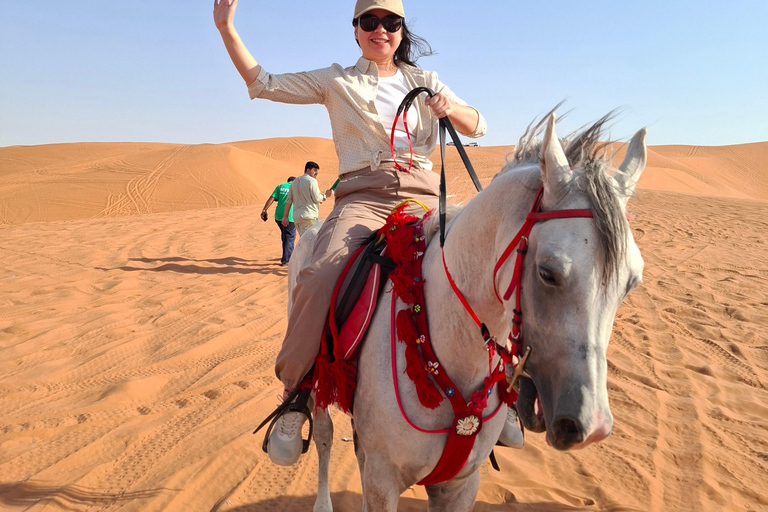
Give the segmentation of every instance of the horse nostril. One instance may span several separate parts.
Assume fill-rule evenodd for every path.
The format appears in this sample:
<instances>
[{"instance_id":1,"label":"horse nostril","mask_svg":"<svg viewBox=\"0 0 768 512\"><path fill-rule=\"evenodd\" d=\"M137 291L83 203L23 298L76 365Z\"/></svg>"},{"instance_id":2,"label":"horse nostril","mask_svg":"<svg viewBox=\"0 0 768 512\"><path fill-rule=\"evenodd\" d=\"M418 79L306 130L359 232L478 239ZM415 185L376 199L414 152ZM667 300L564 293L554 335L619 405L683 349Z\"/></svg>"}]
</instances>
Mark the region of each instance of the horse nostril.
<instances>
[{"instance_id":1,"label":"horse nostril","mask_svg":"<svg viewBox=\"0 0 768 512\"><path fill-rule=\"evenodd\" d=\"M584 441L584 433L580 423L568 417L561 417L554 420L553 424L554 444L555 448L560 449L566 449L574 445Z\"/></svg>"}]
</instances>

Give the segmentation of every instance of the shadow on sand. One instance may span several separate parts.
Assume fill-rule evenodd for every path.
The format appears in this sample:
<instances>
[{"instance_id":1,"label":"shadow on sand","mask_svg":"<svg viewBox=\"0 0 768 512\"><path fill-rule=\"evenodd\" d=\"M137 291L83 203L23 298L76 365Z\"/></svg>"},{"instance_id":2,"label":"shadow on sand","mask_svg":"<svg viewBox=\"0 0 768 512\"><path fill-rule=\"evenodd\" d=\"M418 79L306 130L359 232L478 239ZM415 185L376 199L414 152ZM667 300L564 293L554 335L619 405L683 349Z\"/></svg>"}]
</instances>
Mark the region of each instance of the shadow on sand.
<instances>
[{"instance_id":1,"label":"shadow on sand","mask_svg":"<svg viewBox=\"0 0 768 512\"><path fill-rule=\"evenodd\" d=\"M171 272L190 274L250 274L255 273L267 275L287 276L287 267L279 265L279 259L274 263L259 263L234 257L215 259L194 260L178 257L169 257L167 258L132 258L128 261L143 263L150 265L161 263L161 265L153 267L146 266L126 266L111 268L95 267L99 270L109 271L113 270L132 271ZM199 263L209 264L218 266L199 265Z\"/></svg>"},{"instance_id":2,"label":"shadow on sand","mask_svg":"<svg viewBox=\"0 0 768 512\"><path fill-rule=\"evenodd\" d=\"M315 500L315 496L307 496L303 497L280 497L245 505L232 507L225 499L212 508L210 512L216 512L223 510L230 512L303 512L312 510ZM493 504L477 501L472 512L560 512L593 511L595 507L578 507L549 502L537 503L516 503L514 496L510 496L512 501L502 504ZM362 496L356 493L348 492L332 493L332 501L335 512L359 512L362 508ZM426 501L402 497L399 502L398 512L426 512L427 506Z\"/></svg>"},{"instance_id":3,"label":"shadow on sand","mask_svg":"<svg viewBox=\"0 0 768 512\"><path fill-rule=\"evenodd\" d=\"M164 489L155 489L139 491L107 492L75 485L55 486L48 485L44 482L28 481L13 483L0 483L0 508L11 507L17 507L26 508L42 502L48 502L57 507L64 509L72 509L74 505L107 505L144 499L151 498L165 492L178 492L178 490Z\"/></svg>"},{"instance_id":4,"label":"shadow on sand","mask_svg":"<svg viewBox=\"0 0 768 512\"><path fill-rule=\"evenodd\" d=\"M107 492L75 485L55 486L48 485L44 482L29 481L13 483L0 483L0 509L7 507L17 507L25 509L34 505L48 502L56 508L65 509L76 509L78 505L110 507L121 503L125 504L137 500L147 500L148 506L152 498L162 493L182 491L179 489L170 489L164 488L135 491ZM211 512L223 511L232 512L303 512L312 510L316 496L305 496L301 497L279 497L244 505L235 506L225 497L212 508ZM593 511L595 507L578 507L548 502L536 503L517 503L511 493L506 504L491 504L480 501L476 502L473 512L559 512ZM356 512L362 509L362 495L351 492L332 493L332 500L335 512ZM403 497L399 501L398 512L424 512L427 508L425 501Z\"/></svg>"}]
</instances>

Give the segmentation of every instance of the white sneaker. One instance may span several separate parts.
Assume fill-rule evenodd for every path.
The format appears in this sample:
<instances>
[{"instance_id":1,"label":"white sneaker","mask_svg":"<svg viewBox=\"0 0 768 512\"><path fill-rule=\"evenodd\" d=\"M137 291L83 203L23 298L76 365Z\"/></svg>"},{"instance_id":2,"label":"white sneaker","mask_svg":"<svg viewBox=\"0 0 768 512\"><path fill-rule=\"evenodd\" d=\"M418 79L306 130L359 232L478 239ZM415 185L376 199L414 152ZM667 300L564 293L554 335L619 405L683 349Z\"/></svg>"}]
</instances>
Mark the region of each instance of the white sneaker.
<instances>
[{"instance_id":1,"label":"white sneaker","mask_svg":"<svg viewBox=\"0 0 768 512\"><path fill-rule=\"evenodd\" d=\"M509 447L521 449L524 445L524 435L518 424L518 419L516 411L513 407L508 407L506 422L498 440L498 444Z\"/></svg>"},{"instance_id":2,"label":"white sneaker","mask_svg":"<svg viewBox=\"0 0 768 512\"><path fill-rule=\"evenodd\" d=\"M269 457L274 464L285 466L290 466L294 464L299 460L303 447L303 441L301 435L302 426L307 419L305 415L299 412L288 412L277 419L273 430L270 436L267 449Z\"/></svg>"}]
</instances>

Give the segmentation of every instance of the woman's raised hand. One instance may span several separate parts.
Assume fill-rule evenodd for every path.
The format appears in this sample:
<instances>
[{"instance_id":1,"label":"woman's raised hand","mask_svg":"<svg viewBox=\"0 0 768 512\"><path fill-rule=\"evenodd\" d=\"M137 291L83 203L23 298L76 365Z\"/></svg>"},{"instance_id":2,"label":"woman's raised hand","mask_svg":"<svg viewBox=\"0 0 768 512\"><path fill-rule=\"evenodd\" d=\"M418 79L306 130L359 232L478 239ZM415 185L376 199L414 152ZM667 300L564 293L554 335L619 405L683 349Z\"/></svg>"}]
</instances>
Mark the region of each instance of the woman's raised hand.
<instances>
[{"instance_id":1,"label":"woman's raised hand","mask_svg":"<svg viewBox=\"0 0 768 512\"><path fill-rule=\"evenodd\" d=\"M239 73L248 85L252 84L258 76L261 69L257 62L246 48L234 27L234 16L238 0L214 0L214 12L213 10L214 21L232 61Z\"/></svg>"},{"instance_id":2,"label":"woman's raised hand","mask_svg":"<svg viewBox=\"0 0 768 512\"><path fill-rule=\"evenodd\" d=\"M221 30L232 26L233 24L234 17L237 4L237 0L214 0L214 12L213 10L214 21L217 29Z\"/></svg>"}]
</instances>

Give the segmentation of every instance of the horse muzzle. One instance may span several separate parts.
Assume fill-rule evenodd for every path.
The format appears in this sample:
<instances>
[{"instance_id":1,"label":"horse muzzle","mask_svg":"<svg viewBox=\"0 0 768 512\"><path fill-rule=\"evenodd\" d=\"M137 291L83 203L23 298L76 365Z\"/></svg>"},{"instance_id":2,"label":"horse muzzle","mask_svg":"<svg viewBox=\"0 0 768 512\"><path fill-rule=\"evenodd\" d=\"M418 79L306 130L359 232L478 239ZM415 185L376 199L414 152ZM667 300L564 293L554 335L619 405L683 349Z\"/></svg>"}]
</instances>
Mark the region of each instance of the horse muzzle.
<instances>
[{"instance_id":1,"label":"horse muzzle","mask_svg":"<svg viewBox=\"0 0 768 512\"><path fill-rule=\"evenodd\" d=\"M580 449L605 439L610 435L612 428L612 418L602 414L596 413L592 419L591 428L586 427L583 422L576 418L565 416L556 417L553 422L551 430L547 432L547 443L559 450L567 450Z\"/></svg>"},{"instance_id":2,"label":"horse muzzle","mask_svg":"<svg viewBox=\"0 0 768 512\"><path fill-rule=\"evenodd\" d=\"M601 441L609 436L612 429L613 419L610 412L604 412L599 408L592 409L592 414L584 414L555 410L550 424L547 423L541 398L533 380L528 378L521 378L517 403L518 414L524 427L533 432L546 432L546 439L548 444L558 450L567 450L583 448L593 443Z\"/></svg>"}]
</instances>

